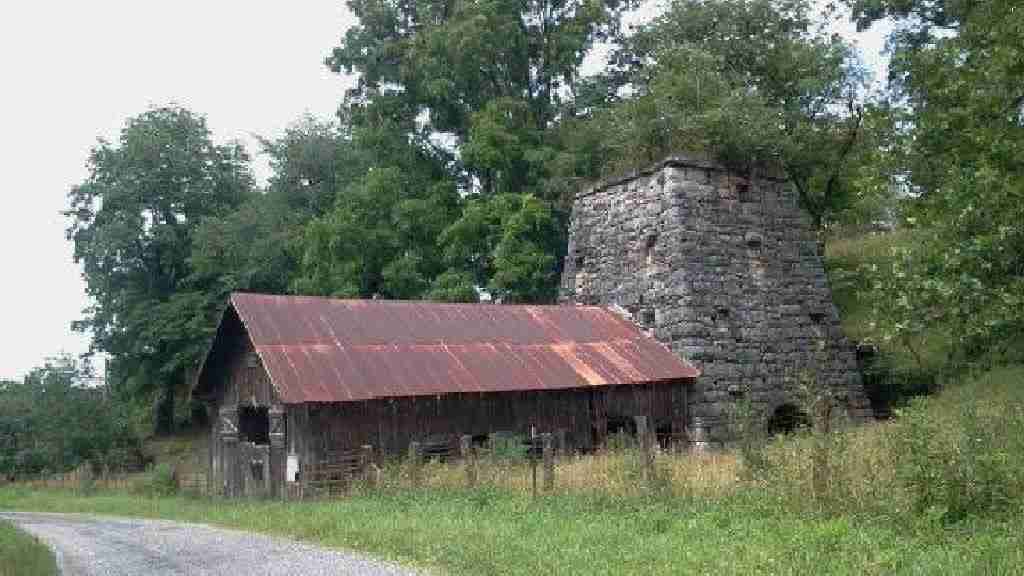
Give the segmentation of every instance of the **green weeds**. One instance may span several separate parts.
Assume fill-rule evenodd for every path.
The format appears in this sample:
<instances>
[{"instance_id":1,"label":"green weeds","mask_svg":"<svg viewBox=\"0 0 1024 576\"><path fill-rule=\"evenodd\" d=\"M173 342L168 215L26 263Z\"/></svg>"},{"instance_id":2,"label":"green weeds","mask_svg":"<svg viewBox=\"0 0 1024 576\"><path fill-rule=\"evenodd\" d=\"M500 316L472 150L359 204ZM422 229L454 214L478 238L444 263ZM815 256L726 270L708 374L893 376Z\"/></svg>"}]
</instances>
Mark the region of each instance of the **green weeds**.
<instances>
[{"instance_id":1,"label":"green weeds","mask_svg":"<svg viewBox=\"0 0 1024 576\"><path fill-rule=\"evenodd\" d=\"M0 576L50 576L58 574L54 557L47 547L30 535L20 531L8 522L0 520Z\"/></svg>"}]
</instances>

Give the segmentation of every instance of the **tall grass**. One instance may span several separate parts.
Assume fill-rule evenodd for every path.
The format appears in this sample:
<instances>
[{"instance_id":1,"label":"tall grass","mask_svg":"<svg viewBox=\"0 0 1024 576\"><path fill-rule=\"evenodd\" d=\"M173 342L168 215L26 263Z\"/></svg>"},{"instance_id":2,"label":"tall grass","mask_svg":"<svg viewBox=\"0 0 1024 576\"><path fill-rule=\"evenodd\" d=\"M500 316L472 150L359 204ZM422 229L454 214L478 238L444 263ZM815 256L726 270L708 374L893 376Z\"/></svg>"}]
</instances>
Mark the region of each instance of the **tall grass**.
<instances>
[{"instance_id":1,"label":"tall grass","mask_svg":"<svg viewBox=\"0 0 1024 576\"><path fill-rule=\"evenodd\" d=\"M35 538L30 535L20 531L8 522L0 520L0 576L52 576L58 573L53 553Z\"/></svg>"},{"instance_id":2,"label":"tall grass","mask_svg":"<svg viewBox=\"0 0 1024 576\"><path fill-rule=\"evenodd\" d=\"M813 486L815 451L821 449L820 439L811 431L789 438L778 438L764 445L755 469L747 471L758 491L788 511L836 516L851 514L876 518L903 525L935 522L947 526L973 519L1019 517L1024 511L1024 367L1003 367L968 383L951 386L940 396L913 400L893 421L839 431L829 436L827 482L824 491Z\"/></svg>"}]
</instances>

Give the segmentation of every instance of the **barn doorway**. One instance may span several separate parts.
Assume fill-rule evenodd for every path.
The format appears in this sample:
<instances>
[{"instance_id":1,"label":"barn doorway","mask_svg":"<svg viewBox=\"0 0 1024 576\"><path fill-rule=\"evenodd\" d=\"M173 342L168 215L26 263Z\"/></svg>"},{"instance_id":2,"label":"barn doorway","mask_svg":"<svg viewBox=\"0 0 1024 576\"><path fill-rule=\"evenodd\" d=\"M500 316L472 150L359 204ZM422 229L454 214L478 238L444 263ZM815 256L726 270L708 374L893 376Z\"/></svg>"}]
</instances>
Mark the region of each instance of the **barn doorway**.
<instances>
[{"instance_id":1,"label":"barn doorway","mask_svg":"<svg viewBox=\"0 0 1024 576\"><path fill-rule=\"evenodd\" d=\"M807 414L794 405L788 403L781 405L774 410L767 422L767 430L769 435L773 436L781 434L790 434L800 429L809 427L810 421Z\"/></svg>"},{"instance_id":2,"label":"barn doorway","mask_svg":"<svg viewBox=\"0 0 1024 576\"><path fill-rule=\"evenodd\" d=\"M265 445L269 444L269 409L265 407L248 406L239 408L238 416L240 440L249 442L259 445Z\"/></svg>"}]
</instances>

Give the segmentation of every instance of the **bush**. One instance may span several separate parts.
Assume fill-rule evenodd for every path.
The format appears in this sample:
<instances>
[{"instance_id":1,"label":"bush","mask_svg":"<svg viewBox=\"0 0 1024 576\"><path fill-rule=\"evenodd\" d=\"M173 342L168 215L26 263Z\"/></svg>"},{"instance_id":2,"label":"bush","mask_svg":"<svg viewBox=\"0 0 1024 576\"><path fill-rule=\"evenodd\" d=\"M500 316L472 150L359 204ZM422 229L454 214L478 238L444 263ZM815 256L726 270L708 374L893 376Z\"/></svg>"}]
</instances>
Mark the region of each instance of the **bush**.
<instances>
[{"instance_id":1,"label":"bush","mask_svg":"<svg viewBox=\"0 0 1024 576\"><path fill-rule=\"evenodd\" d=\"M1020 437L1024 431L1024 412L1019 405L998 403L990 400L977 400L949 410L949 418L937 418L936 410L928 410L924 402L916 401L900 414L901 423L893 437L898 455L897 471L899 479L908 490L916 513L940 518L944 523L954 523L971 516L1004 511L1024 496L1019 472L1024 464L1024 440Z\"/></svg>"},{"instance_id":2,"label":"bush","mask_svg":"<svg viewBox=\"0 0 1024 576\"><path fill-rule=\"evenodd\" d=\"M149 481L143 486L143 490L147 493L154 496L170 496L176 494L179 488L176 470L174 466L166 463L162 463L155 466L151 471Z\"/></svg>"}]
</instances>

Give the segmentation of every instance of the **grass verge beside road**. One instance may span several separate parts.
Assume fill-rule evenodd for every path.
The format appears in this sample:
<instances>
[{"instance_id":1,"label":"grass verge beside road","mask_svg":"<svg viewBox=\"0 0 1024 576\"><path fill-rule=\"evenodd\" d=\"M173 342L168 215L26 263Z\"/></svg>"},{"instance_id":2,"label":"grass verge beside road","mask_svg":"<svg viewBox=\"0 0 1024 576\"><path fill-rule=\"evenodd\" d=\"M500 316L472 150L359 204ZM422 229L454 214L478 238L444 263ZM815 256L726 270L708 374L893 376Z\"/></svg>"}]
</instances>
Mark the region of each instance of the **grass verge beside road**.
<instances>
[{"instance_id":1,"label":"grass verge beside road","mask_svg":"<svg viewBox=\"0 0 1024 576\"><path fill-rule=\"evenodd\" d=\"M1024 565L1024 537L1020 515L996 521L972 521L947 529L937 524L909 529L902 523L852 515L828 516L790 513L754 492L720 501L561 495L532 500L528 496L480 491L397 493L359 496L337 501L293 503L205 501L179 497L147 498L118 494L78 497L66 492L38 491L7 487L0 490L0 509L91 513L162 518L211 524L295 538L331 547L358 550L384 558L458 574L656 574L685 573L754 574L932 574L1018 574Z\"/></svg>"},{"instance_id":2,"label":"grass verge beside road","mask_svg":"<svg viewBox=\"0 0 1024 576\"><path fill-rule=\"evenodd\" d=\"M0 520L0 576L51 576L57 574L57 569L53 553L35 538L19 530L6 521Z\"/></svg>"}]
</instances>

